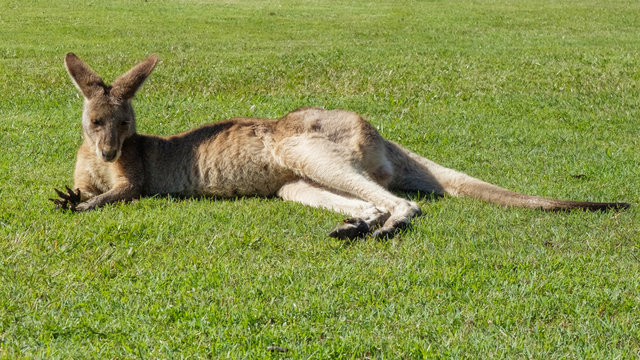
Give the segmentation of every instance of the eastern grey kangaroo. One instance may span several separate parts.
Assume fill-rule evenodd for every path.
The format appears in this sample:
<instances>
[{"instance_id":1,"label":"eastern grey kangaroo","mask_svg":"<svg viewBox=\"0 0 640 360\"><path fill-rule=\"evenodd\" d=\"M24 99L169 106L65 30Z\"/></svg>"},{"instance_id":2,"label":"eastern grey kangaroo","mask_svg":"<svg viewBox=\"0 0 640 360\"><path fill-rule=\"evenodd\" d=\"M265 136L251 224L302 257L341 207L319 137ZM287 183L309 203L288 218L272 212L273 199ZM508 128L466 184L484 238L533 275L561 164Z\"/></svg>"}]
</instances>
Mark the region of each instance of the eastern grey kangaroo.
<instances>
[{"instance_id":1,"label":"eastern grey kangaroo","mask_svg":"<svg viewBox=\"0 0 640 360\"><path fill-rule=\"evenodd\" d=\"M74 175L74 189L55 190L60 198L51 199L58 208L82 211L95 209L106 204L156 194L200 195L220 197L277 195L283 199L345 213L352 216L328 235L338 238L355 238L370 234L374 237L391 237L422 212L416 203L394 195L390 190L411 191L472 197L496 204L546 210L584 209L597 210L626 208L630 204L619 202L585 202L558 200L512 192L432 162L381 136L372 125L354 112L313 108L300 108L277 120L237 118L211 124L168 137L138 134L131 99L155 67L158 56L152 55L115 80L112 85L105 84L100 76L74 54L68 53L65 59L66 70L84 98L82 124L84 140L78 151Z\"/></svg>"}]
</instances>

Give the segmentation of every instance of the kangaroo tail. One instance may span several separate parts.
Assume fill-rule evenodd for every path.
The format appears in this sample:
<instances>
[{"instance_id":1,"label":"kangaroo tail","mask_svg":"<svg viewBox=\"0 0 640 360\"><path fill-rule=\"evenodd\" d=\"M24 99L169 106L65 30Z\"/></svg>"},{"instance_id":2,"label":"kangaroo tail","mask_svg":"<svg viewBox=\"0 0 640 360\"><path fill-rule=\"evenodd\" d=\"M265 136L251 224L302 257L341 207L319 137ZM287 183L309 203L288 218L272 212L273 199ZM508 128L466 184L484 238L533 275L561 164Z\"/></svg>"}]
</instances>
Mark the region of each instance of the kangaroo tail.
<instances>
[{"instance_id":1,"label":"kangaroo tail","mask_svg":"<svg viewBox=\"0 0 640 360\"><path fill-rule=\"evenodd\" d=\"M502 206L517 207L555 211L576 209L595 210L623 209L628 208L631 204L623 202L593 202L561 200L524 194L511 191L489 183L452 169L447 168L409 151L397 144L389 142L387 147L392 163L401 165L396 167L399 172L399 177L395 179L391 185L403 190L416 190L456 196L466 196Z\"/></svg>"},{"instance_id":2,"label":"kangaroo tail","mask_svg":"<svg viewBox=\"0 0 640 360\"><path fill-rule=\"evenodd\" d=\"M491 203L506 206L520 207L553 211L577 209L582 209L595 211L598 210L602 211L612 209L621 209L628 208L630 204L622 202L596 202L580 201L562 200L530 195L514 192L480 180L464 174L465 179L462 181L457 181L446 183L445 187L448 194L459 196L468 196Z\"/></svg>"}]
</instances>

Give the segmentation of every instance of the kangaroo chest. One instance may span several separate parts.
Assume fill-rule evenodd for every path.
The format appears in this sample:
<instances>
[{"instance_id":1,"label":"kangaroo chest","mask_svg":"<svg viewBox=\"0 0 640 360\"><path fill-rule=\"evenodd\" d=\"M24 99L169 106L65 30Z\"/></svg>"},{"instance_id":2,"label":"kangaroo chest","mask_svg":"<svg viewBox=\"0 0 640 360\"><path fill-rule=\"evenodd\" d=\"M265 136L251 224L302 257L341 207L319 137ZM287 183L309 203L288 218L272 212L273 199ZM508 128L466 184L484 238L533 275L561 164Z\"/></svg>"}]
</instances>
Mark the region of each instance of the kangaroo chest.
<instances>
[{"instance_id":1,"label":"kangaroo chest","mask_svg":"<svg viewBox=\"0 0 640 360\"><path fill-rule=\"evenodd\" d=\"M85 169L88 173L91 180L91 184L94 188L98 190L98 193L103 193L109 190L114 187L115 181L115 174L112 168L113 164L104 162L94 156L91 156L83 161L89 162L89 166Z\"/></svg>"}]
</instances>

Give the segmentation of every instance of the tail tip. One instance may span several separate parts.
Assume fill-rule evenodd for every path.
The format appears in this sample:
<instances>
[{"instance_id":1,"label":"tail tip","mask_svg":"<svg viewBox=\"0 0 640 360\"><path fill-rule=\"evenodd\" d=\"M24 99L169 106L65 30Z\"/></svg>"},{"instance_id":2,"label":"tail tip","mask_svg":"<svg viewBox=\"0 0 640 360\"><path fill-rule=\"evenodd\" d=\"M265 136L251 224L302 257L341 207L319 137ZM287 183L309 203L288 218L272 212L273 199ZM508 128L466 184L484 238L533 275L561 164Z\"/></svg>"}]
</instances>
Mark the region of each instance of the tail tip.
<instances>
[{"instance_id":1,"label":"tail tip","mask_svg":"<svg viewBox=\"0 0 640 360\"><path fill-rule=\"evenodd\" d=\"M627 209L633 206L629 203L623 202L613 202L611 203L596 203L589 207L588 208L592 210L609 211L607 210L619 211Z\"/></svg>"},{"instance_id":2,"label":"tail tip","mask_svg":"<svg viewBox=\"0 0 640 360\"><path fill-rule=\"evenodd\" d=\"M621 202L617 203L614 203L614 209L621 210L630 208L632 205L631 203Z\"/></svg>"}]
</instances>

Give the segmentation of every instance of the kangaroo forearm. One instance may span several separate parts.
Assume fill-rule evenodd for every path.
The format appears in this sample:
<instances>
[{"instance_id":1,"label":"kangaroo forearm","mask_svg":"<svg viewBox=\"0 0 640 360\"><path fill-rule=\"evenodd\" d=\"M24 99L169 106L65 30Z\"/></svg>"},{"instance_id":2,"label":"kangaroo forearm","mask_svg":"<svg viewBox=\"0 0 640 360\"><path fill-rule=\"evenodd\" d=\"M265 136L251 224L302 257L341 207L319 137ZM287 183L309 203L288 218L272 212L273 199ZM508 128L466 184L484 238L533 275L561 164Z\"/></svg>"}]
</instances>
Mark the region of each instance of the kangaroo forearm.
<instances>
[{"instance_id":1,"label":"kangaroo forearm","mask_svg":"<svg viewBox=\"0 0 640 360\"><path fill-rule=\"evenodd\" d=\"M110 203L125 201L130 201L140 196L140 192L135 186L127 185L116 187L102 194L95 196L80 204L76 208L77 211L86 211L98 208Z\"/></svg>"}]
</instances>

